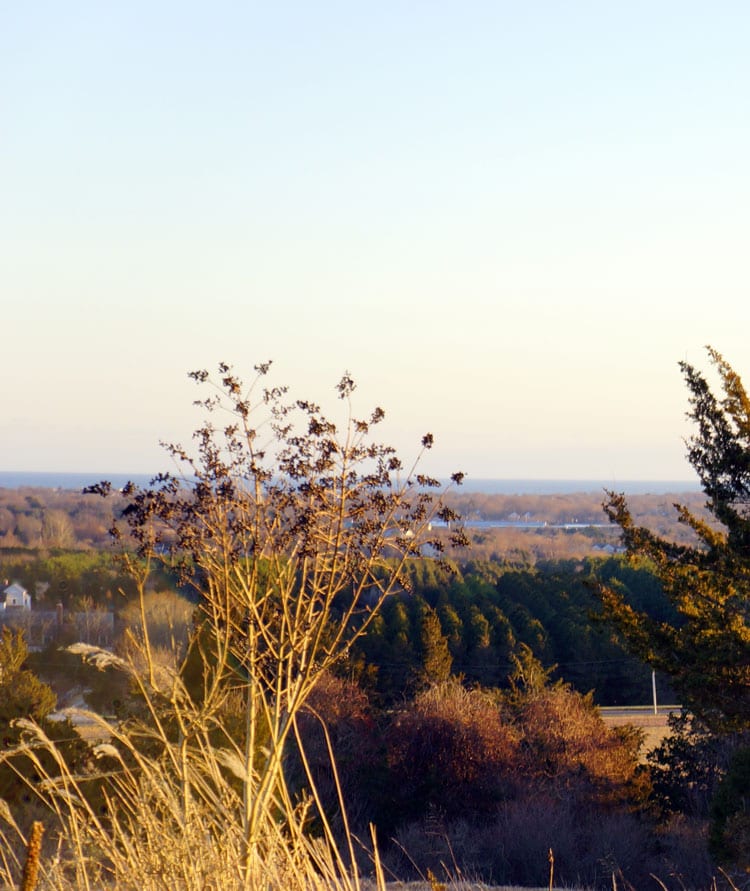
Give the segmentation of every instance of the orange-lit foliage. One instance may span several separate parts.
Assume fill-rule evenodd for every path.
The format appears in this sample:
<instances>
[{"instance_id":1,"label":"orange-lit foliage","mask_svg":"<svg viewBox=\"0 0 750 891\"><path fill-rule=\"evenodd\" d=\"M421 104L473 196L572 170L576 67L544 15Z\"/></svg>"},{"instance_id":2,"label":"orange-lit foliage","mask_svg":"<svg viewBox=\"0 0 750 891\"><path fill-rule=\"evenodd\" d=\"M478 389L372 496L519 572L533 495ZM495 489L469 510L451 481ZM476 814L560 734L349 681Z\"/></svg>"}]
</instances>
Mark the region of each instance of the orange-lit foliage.
<instances>
[{"instance_id":1,"label":"orange-lit foliage","mask_svg":"<svg viewBox=\"0 0 750 891\"><path fill-rule=\"evenodd\" d=\"M632 728L610 728L605 725L590 695L582 696L563 683L529 693L519 704L516 719L523 735L522 756L519 768L523 774L540 785L556 791L573 790L577 798L583 796L599 802L620 803L641 798L646 791L642 775L638 770L638 752L641 742L640 733Z\"/></svg>"},{"instance_id":2,"label":"orange-lit foliage","mask_svg":"<svg viewBox=\"0 0 750 891\"><path fill-rule=\"evenodd\" d=\"M387 734L388 762L393 811L401 819L422 816L432 807L449 817L469 813L477 814L491 812L500 800L513 793L519 752L519 736L509 721L505 720L497 699L480 690L465 690L456 679L426 690L395 713Z\"/></svg>"}]
</instances>

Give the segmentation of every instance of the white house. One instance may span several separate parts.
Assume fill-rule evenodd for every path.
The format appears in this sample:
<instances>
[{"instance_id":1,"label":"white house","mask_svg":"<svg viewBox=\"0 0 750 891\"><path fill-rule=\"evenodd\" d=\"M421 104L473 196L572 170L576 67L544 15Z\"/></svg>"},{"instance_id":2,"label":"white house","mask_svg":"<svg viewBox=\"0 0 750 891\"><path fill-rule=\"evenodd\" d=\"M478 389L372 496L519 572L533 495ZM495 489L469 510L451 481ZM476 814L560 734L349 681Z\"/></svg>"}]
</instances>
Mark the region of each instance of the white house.
<instances>
[{"instance_id":1,"label":"white house","mask_svg":"<svg viewBox=\"0 0 750 891\"><path fill-rule=\"evenodd\" d=\"M14 583L4 589L0 595L0 610L13 609L18 608L27 610L31 610L31 598L28 592L21 585Z\"/></svg>"}]
</instances>

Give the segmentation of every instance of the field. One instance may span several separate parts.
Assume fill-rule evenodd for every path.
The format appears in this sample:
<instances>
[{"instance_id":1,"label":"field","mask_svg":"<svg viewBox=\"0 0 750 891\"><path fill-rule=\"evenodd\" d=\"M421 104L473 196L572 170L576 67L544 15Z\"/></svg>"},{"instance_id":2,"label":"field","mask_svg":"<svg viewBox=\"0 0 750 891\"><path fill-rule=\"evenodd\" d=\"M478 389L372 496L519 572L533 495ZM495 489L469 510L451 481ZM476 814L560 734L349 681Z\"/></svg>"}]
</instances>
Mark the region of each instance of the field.
<instances>
[{"instance_id":1,"label":"field","mask_svg":"<svg viewBox=\"0 0 750 891\"><path fill-rule=\"evenodd\" d=\"M652 706L647 706L628 708L602 708L600 711L605 724L612 727L631 725L644 731L644 744L642 750L642 759L645 759L645 755L659 745L669 732L668 719L671 714L680 710L679 706L672 705L660 706L658 711L655 715Z\"/></svg>"}]
</instances>

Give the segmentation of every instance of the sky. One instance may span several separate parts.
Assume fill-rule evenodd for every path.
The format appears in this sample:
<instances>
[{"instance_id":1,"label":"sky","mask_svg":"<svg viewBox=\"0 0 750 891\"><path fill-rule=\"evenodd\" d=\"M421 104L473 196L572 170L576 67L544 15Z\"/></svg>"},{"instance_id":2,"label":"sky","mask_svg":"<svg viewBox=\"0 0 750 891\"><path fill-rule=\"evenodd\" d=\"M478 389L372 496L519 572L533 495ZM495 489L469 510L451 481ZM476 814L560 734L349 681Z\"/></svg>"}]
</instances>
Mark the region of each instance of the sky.
<instances>
[{"instance_id":1,"label":"sky","mask_svg":"<svg viewBox=\"0 0 750 891\"><path fill-rule=\"evenodd\" d=\"M187 442L201 419L187 371L228 362L247 380L258 362L273 359L272 380L337 412L334 386L345 371L356 379L355 414L385 408L381 435L409 459L427 430L437 439L427 469L440 476L460 469L473 478L690 479L684 440L690 431L680 359L708 368L705 345L710 343L749 381L750 266L747 243L750 230L750 5L744 2L550 2L382 0L378 2L242 2L29 0L0 7L0 469L147 473L169 467L160 440Z\"/></svg>"}]
</instances>

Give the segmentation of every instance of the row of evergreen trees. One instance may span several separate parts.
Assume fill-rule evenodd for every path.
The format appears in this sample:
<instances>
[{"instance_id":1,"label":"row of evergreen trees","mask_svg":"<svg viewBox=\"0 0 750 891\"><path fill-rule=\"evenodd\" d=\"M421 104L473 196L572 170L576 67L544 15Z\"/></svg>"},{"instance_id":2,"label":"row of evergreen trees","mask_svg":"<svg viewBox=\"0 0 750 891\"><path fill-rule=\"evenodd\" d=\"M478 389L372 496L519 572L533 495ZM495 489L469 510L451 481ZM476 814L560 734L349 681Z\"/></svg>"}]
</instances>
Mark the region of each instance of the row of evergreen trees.
<instances>
[{"instance_id":1,"label":"row of evergreen trees","mask_svg":"<svg viewBox=\"0 0 750 891\"><path fill-rule=\"evenodd\" d=\"M596 584L615 586L655 618L668 618L673 614L662 593L660 584L647 564L632 567L618 557L600 560L554 562L530 568L515 568L493 563L470 563L450 571L433 560L416 560L409 564L408 590L386 603L344 668L385 703L453 675L462 677L467 684L503 688L512 669L514 656L520 645L528 646L545 666L554 667L554 676L569 683L582 694L593 690L598 705L642 704L651 700L651 675L648 667L626 652L612 631L597 617Z\"/></svg>"}]
</instances>

